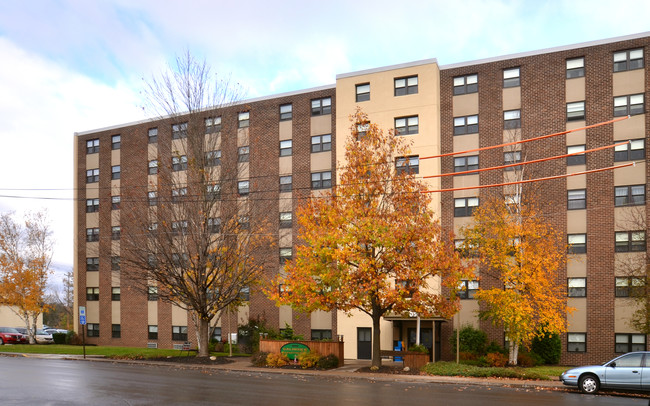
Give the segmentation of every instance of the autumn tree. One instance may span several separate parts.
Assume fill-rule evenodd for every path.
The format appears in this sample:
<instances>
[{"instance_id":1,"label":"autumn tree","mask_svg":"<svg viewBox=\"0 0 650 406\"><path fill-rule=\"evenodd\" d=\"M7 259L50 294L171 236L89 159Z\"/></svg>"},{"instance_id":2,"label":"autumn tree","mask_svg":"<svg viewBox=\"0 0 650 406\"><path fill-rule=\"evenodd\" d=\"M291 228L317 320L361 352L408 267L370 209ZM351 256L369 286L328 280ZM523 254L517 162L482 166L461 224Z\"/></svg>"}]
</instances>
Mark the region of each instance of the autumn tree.
<instances>
[{"instance_id":1,"label":"autumn tree","mask_svg":"<svg viewBox=\"0 0 650 406\"><path fill-rule=\"evenodd\" d=\"M450 317L457 309L458 303L453 293L458 286L462 269L461 262L453 247L444 237L431 205L431 197L421 192L427 188L415 176L408 163L409 147L402 138L380 130L376 124L368 124L368 117L358 110L351 118L352 124L345 148L345 159L339 172L340 179L330 191L314 195L298 208L297 217L300 228L298 237L301 242L293 259L286 264L274 287L267 292L280 304L289 304L302 311L327 310L360 311L371 317L373 328L372 351L372 366L380 366L380 320L386 313L412 311L424 316Z\"/></svg>"},{"instance_id":2,"label":"autumn tree","mask_svg":"<svg viewBox=\"0 0 650 406\"><path fill-rule=\"evenodd\" d=\"M0 215L0 305L7 305L25 323L31 344L35 342L35 334L38 318L47 307L44 300L48 277L51 273L50 266L53 248L53 240L46 213L41 211L25 214L24 223L20 223L14 220L13 214L5 213Z\"/></svg>"},{"instance_id":3,"label":"autumn tree","mask_svg":"<svg viewBox=\"0 0 650 406\"><path fill-rule=\"evenodd\" d=\"M45 301L49 306L43 316L43 323L52 326L64 327L66 329L71 330L74 323L73 317L74 297L74 290L73 271L71 270L65 273L62 280L62 285L60 288L56 287L52 287L49 295L47 295Z\"/></svg>"},{"instance_id":4,"label":"autumn tree","mask_svg":"<svg viewBox=\"0 0 650 406\"><path fill-rule=\"evenodd\" d=\"M474 223L462 230L465 248L477 254L482 282L496 281L495 286L479 289L475 296L480 305L479 318L491 320L495 325L503 327L509 343L509 364L516 365L520 346L528 346L534 337L567 331L566 315L574 310L567 307L565 282L557 276L565 263L567 249L562 232L554 228L540 210L533 204L523 200L518 203L506 203L502 197L493 197L474 210Z\"/></svg>"},{"instance_id":5,"label":"autumn tree","mask_svg":"<svg viewBox=\"0 0 650 406\"><path fill-rule=\"evenodd\" d=\"M257 221L248 197L250 185L242 186L238 172L240 166L235 158L221 159L221 151L226 144L221 135L221 111L232 105L239 98L240 88L214 76L205 61L200 62L187 53L177 59L170 71L150 80L145 91L147 104L171 126L171 147L159 139L158 155L149 165L149 173L157 174L157 182L149 186L149 205L129 205L129 200L142 202L142 198L127 199L122 211L127 213L130 230L121 237L121 274L147 294L172 303L188 311L195 328L199 356L208 356L210 322L216 319L224 309L246 301L248 292L260 279L265 261L264 248L271 244L264 222Z\"/></svg>"}]
</instances>

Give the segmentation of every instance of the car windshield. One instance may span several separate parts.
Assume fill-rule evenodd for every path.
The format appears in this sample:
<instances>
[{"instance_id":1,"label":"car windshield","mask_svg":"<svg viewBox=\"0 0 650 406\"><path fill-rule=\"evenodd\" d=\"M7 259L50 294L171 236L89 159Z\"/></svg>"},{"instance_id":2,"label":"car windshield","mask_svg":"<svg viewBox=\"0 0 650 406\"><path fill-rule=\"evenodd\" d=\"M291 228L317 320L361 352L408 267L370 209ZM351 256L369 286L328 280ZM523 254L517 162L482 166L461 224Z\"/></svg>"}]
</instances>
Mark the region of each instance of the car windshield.
<instances>
[{"instance_id":1,"label":"car windshield","mask_svg":"<svg viewBox=\"0 0 650 406\"><path fill-rule=\"evenodd\" d=\"M48 333L43 331L42 329L37 329L36 332L37 335L48 335Z\"/></svg>"},{"instance_id":2,"label":"car windshield","mask_svg":"<svg viewBox=\"0 0 650 406\"><path fill-rule=\"evenodd\" d=\"M5 333L14 333L19 334L19 332L14 328L4 327L0 327L0 332Z\"/></svg>"}]
</instances>

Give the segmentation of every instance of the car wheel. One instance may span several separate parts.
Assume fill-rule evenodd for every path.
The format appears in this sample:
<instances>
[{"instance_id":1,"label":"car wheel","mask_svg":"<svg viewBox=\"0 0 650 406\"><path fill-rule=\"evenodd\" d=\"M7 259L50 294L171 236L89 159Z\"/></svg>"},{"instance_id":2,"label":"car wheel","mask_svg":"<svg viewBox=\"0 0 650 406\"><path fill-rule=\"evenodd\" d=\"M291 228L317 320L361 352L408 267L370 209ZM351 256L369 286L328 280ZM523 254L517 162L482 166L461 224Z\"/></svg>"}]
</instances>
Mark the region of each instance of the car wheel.
<instances>
[{"instance_id":1,"label":"car wheel","mask_svg":"<svg viewBox=\"0 0 650 406\"><path fill-rule=\"evenodd\" d=\"M579 387L582 392L588 394L595 394L599 389L600 384L598 378L594 375L588 374L580 377L579 382Z\"/></svg>"}]
</instances>

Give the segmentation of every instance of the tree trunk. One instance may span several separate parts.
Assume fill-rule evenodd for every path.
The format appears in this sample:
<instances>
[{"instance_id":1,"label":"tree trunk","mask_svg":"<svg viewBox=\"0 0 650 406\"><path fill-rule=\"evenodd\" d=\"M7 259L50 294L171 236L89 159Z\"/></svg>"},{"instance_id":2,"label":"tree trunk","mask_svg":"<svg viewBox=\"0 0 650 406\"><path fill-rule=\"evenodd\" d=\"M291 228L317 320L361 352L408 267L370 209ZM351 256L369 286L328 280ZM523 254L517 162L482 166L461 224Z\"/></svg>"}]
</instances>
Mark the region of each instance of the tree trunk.
<instances>
[{"instance_id":1,"label":"tree trunk","mask_svg":"<svg viewBox=\"0 0 650 406\"><path fill-rule=\"evenodd\" d=\"M197 357L209 357L209 320L205 320L195 313L191 315L194 324L196 335L198 352Z\"/></svg>"},{"instance_id":2,"label":"tree trunk","mask_svg":"<svg viewBox=\"0 0 650 406\"><path fill-rule=\"evenodd\" d=\"M517 365L517 362L519 345L520 344L511 342L509 346L509 364L515 366Z\"/></svg>"},{"instance_id":3,"label":"tree trunk","mask_svg":"<svg viewBox=\"0 0 650 406\"><path fill-rule=\"evenodd\" d=\"M380 325L381 315L377 315L373 314L372 318L373 322L372 341L372 360L371 367L380 367L382 364L380 352Z\"/></svg>"}]
</instances>

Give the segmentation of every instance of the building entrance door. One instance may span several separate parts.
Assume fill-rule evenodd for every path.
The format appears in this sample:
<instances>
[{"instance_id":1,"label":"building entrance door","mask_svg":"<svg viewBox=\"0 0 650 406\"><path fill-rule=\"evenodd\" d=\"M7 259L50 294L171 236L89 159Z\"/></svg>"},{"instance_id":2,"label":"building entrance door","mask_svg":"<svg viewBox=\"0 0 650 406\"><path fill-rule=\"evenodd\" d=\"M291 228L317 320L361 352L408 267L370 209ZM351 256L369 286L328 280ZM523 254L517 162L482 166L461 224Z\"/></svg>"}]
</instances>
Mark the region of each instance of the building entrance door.
<instances>
[{"instance_id":1,"label":"building entrance door","mask_svg":"<svg viewBox=\"0 0 650 406\"><path fill-rule=\"evenodd\" d=\"M357 328L357 359L371 359L372 355L372 328Z\"/></svg>"},{"instance_id":2,"label":"building entrance door","mask_svg":"<svg viewBox=\"0 0 650 406\"><path fill-rule=\"evenodd\" d=\"M430 358L433 353L433 328L420 328L420 344L424 346L429 350ZM408 328L408 345L409 347L416 344L416 328Z\"/></svg>"}]
</instances>

